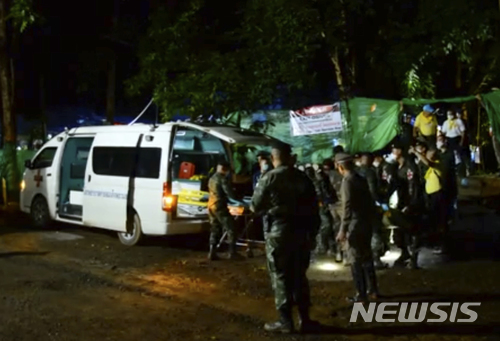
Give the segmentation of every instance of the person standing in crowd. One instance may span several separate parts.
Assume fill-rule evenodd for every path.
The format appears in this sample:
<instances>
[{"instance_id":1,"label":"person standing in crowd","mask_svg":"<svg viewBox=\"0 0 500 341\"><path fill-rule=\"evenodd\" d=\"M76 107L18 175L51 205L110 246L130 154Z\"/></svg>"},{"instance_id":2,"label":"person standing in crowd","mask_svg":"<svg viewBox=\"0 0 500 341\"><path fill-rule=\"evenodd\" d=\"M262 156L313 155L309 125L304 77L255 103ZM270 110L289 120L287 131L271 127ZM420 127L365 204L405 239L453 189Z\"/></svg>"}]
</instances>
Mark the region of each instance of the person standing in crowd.
<instances>
[{"instance_id":1,"label":"person standing in crowd","mask_svg":"<svg viewBox=\"0 0 500 341\"><path fill-rule=\"evenodd\" d=\"M357 169L359 169L361 166L361 154L355 154L354 157L354 163Z\"/></svg>"},{"instance_id":2,"label":"person standing in crowd","mask_svg":"<svg viewBox=\"0 0 500 341\"><path fill-rule=\"evenodd\" d=\"M447 140L443 135L437 139L438 156L441 167L443 190L443 198L445 210L445 215L447 224L444 225L445 230L441 231L442 241L442 246L444 246L445 239L447 235L449 223L453 216L458 194L458 188L456 175L455 156L453 152L449 149ZM442 248L436 248L435 252L439 253L443 251Z\"/></svg>"},{"instance_id":3,"label":"person standing in crowd","mask_svg":"<svg viewBox=\"0 0 500 341\"><path fill-rule=\"evenodd\" d=\"M343 178L341 174L339 173L337 165L334 158L333 159L334 164L333 166L334 168L329 171L329 176L335 195L335 197L339 199L332 206L331 210L333 218L333 226L334 234L337 235L340 229L341 220L342 215L342 211L340 199L340 191ZM336 242L336 248L335 261L339 263L343 262L343 248L341 243ZM339 145L333 148L333 153L334 157L338 154L344 152L344 148Z\"/></svg>"},{"instance_id":4,"label":"person standing in crowd","mask_svg":"<svg viewBox=\"0 0 500 341\"><path fill-rule=\"evenodd\" d=\"M319 180L313 167L311 166L306 168L305 168L304 172L309 178L313 184L315 189L318 200L319 209L320 217L320 224L321 222L320 228L316 237L316 241L320 241L316 246L316 248L311 256L310 264L316 262L316 254L321 254L325 252L321 248L321 230L325 221L329 217L324 217L322 211L323 203L321 199L323 198L323 191Z\"/></svg>"},{"instance_id":5,"label":"person standing in crowd","mask_svg":"<svg viewBox=\"0 0 500 341\"><path fill-rule=\"evenodd\" d=\"M405 264L409 260L409 268L417 268L419 240L419 217L423 210L423 201L417 167L411 158L403 154L403 147L398 144L394 144L392 153L395 160L397 168L395 181L392 183L393 190L397 191L398 199L397 210L390 210L390 220L394 226L399 226L394 232L395 245L401 249L401 256L394 262L397 267Z\"/></svg>"},{"instance_id":6,"label":"person standing in crowd","mask_svg":"<svg viewBox=\"0 0 500 341\"><path fill-rule=\"evenodd\" d=\"M406 114L403 114L403 120L401 128L400 141L403 146L405 152L407 152L409 149L413 144L413 127L411 124L412 116L409 114L404 113Z\"/></svg>"},{"instance_id":7,"label":"person standing in crowd","mask_svg":"<svg viewBox=\"0 0 500 341\"><path fill-rule=\"evenodd\" d=\"M433 236L440 236L441 231L445 230L446 220L446 213L447 207L444 199L443 190L441 165L437 156L438 151L435 149L430 149L424 154L415 149L410 149L410 153L416 155L419 161L427 166L427 170L425 176L425 191L427 199L428 225ZM437 241L433 237L433 242Z\"/></svg>"},{"instance_id":8,"label":"person standing in crowd","mask_svg":"<svg viewBox=\"0 0 500 341\"><path fill-rule=\"evenodd\" d=\"M447 112L447 120L443 124L442 128L442 132L448 142L448 146L451 152L453 152L456 158L460 159L465 140L465 133L466 133L464 124L461 119L458 118L456 114L452 109ZM465 173L463 170L462 174Z\"/></svg>"},{"instance_id":9,"label":"person standing in crowd","mask_svg":"<svg viewBox=\"0 0 500 341\"><path fill-rule=\"evenodd\" d=\"M377 182L378 180L377 186L379 189L379 195L382 202L385 202L388 193L389 185L391 181L391 177L393 177L395 165L389 163L384 159L384 155L383 151L379 151L375 153L373 164L377 177Z\"/></svg>"},{"instance_id":10,"label":"person standing in crowd","mask_svg":"<svg viewBox=\"0 0 500 341\"><path fill-rule=\"evenodd\" d=\"M467 120L466 119L465 111L463 112L459 110L457 113L457 118L461 120L463 123L465 131L463 144L461 149L460 147L460 158L465 169L464 169L458 174L462 177L471 175L474 171L474 166L471 162L471 152L469 144L470 138L470 132Z\"/></svg>"},{"instance_id":11,"label":"person standing in crowd","mask_svg":"<svg viewBox=\"0 0 500 341\"><path fill-rule=\"evenodd\" d=\"M425 187L426 181L425 176L427 173L428 168L428 164L417 158L416 163L416 167L417 165L419 179L420 189L425 202L425 207L427 207L427 196L425 191ZM428 150L427 144L426 143L424 139L417 139L416 143L415 144L415 151L422 155L426 155ZM411 150L413 149L412 147Z\"/></svg>"},{"instance_id":12,"label":"person standing in crowd","mask_svg":"<svg viewBox=\"0 0 500 341\"><path fill-rule=\"evenodd\" d=\"M339 171L343 177L341 192L341 203L343 213L341 227L337 237L338 242L347 242L347 253L348 261L351 266L352 275L357 293L354 297L349 299L353 302L367 302L369 297L373 299L378 299L378 288L376 275L372 257L371 242L373 229L371 225L374 219L375 205L371 197L369 188L365 179L356 172L352 157L348 154L340 153L335 156Z\"/></svg>"},{"instance_id":13,"label":"person standing in crowd","mask_svg":"<svg viewBox=\"0 0 500 341\"><path fill-rule=\"evenodd\" d=\"M264 160L267 160L271 170L272 166L269 159L269 153L265 151L259 151L257 154L257 162L253 165L252 170L252 179L254 184L256 178L260 178L261 174L262 164L260 163Z\"/></svg>"},{"instance_id":14,"label":"person standing in crowd","mask_svg":"<svg viewBox=\"0 0 500 341\"><path fill-rule=\"evenodd\" d=\"M320 191L318 196L320 201L320 210L321 224L319 236L318 254L322 254L326 253L328 256L332 256L336 254L336 249L335 234L333 228L333 216L331 212L334 204L338 201L337 196L329 179L329 173L332 168L331 160L325 160L321 168L316 171L316 178L319 184Z\"/></svg>"},{"instance_id":15,"label":"person standing in crowd","mask_svg":"<svg viewBox=\"0 0 500 341\"><path fill-rule=\"evenodd\" d=\"M373 258L375 267L381 269L387 266L380 260L387 250L383 241L382 232L383 227L382 224L382 216L376 211L373 216L373 220L372 224L373 230L371 246L373 251ZM373 157L371 153L361 153L361 165L358 172L367 182L373 202L380 202L377 175L372 163Z\"/></svg>"},{"instance_id":16,"label":"person standing in crowd","mask_svg":"<svg viewBox=\"0 0 500 341\"><path fill-rule=\"evenodd\" d=\"M383 152L379 151L374 153L373 162L372 164L375 170L377 177L377 178L381 178L381 177L383 166L386 163L383 157Z\"/></svg>"},{"instance_id":17,"label":"person standing in crowd","mask_svg":"<svg viewBox=\"0 0 500 341\"><path fill-rule=\"evenodd\" d=\"M261 179L252 198L251 209L256 215L263 215L268 222L268 226L265 235L267 264L275 297L275 304L280 316L277 322L265 324L264 329L270 332L291 333L295 330L291 311L294 303L298 306L300 331L306 332L314 328L317 324L309 318L310 303L310 291L306 273L309 266L311 252L315 247L315 240L320 224L317 198L314 186L306 174L292 167L290 146L280 144L273 147L271 155L272 162L275 168L264 175Z\"/></svg>"},{"instance_id":18,"label":"person standing in crowd","mask_svg":"<svg viewBox=\"0 0 500 341\"><path fill-rule=\"evenodd\" d=\"M436 118L433 114L434 110L430 105L425 105L422 112L417 116L414 125L414 130L413 134L414 138L421 136L425 139L429 147L436 145L436 139L438 123Z\"/></svg>"},{"instance_id":19,"label":"person standing in crowd","mask_svg":"<svg viewBox=\"0 0 500 341\"><path fill-rule=\"evenodd\" d=\"M216 172L209 180L208 187L209 191L208 210L208 214L211 227L210 234L210 250L208 256L208 260L218 260L219 258L216 253L217 245L223 229L227 234L229 245L229 259L236 258L236 240L234 230L234 221L228 209L229 200L238 201L232 189L228 176L230 169L230 164L225 160L220 160L217 165Z\"/></svg>"},{"instance_id":20,"label":"person standing in crowd","mask_svg":"<svg viewBox=\"0 0 500 341\"><path fill-rule=\"evenodd\" d=\"M269 159L267 158L261 158L259 163L260 167L258 171L254 173L253 178L253 189L254 191L257 186L259 181L262 176L271 169L271 163Z\"/></svg>"}]
</instances>

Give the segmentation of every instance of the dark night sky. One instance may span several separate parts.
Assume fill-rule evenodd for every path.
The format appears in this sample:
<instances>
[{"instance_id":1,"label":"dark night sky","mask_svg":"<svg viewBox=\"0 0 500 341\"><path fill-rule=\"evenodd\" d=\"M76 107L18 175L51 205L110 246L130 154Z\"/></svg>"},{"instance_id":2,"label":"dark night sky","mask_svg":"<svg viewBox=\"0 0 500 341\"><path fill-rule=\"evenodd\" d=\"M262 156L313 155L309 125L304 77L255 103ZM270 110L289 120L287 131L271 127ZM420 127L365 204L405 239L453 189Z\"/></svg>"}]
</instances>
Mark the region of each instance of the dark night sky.
<instances>
[{"instance_id":1,"label":"dark night sky","mask_svg":"<svg viewBox=\"0 0 500 341\"><path fill-rule=\"evenodd\" d=\"M40 105L40 74L44 73L45 81L46 104L48 109L60 107L76 106L103 113L105 106L106 73L99 74L99 88L85 93L78 93L77 88L81 73L85 71L80 66L82 62L82 54L95 52L98 47L111 46L117 50L119 56L117 71L117 115L124 111L124 107L139 106L148 99L128 99L123 92L123 81L135 73L136 52L134 47L118 45L104 38L110 32L114 6L113 1L81 0L62 2L55 0L44 0L39 9L45 20L22 34L19 50L15 53L16 65L15 71L16 85L16 104L19 112L29 117L37 116ZM120 21L138 20L143 28L147 27L148 9L149 1L140 1L122 0L119 7ZM138 110L134 107L132 113Z\"/></svg>"}]
</instances>

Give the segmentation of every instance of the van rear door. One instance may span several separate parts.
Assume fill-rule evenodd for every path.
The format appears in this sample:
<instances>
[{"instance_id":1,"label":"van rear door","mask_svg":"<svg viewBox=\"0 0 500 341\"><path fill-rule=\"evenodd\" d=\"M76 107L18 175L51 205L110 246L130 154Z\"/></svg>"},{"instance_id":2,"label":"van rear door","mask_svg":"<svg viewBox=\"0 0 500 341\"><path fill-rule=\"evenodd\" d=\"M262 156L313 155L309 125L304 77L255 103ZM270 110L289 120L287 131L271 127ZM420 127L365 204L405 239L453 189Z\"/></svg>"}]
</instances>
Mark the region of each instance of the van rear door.
<instances>
[{"instance_id":1,"label":"van rear door","mask_svg":"<svg viewBox=\"0 0 500 341\"><path fill-rule=\"evenodd\" d=\"M230 144L245 144L254 145L269 146L277 142L282 142L272 137L265 134L231 126L205 125L201 125L184 122L177 122L176 125L187 128L201 131L220 139Z\"/></svg>"}]
</instances>

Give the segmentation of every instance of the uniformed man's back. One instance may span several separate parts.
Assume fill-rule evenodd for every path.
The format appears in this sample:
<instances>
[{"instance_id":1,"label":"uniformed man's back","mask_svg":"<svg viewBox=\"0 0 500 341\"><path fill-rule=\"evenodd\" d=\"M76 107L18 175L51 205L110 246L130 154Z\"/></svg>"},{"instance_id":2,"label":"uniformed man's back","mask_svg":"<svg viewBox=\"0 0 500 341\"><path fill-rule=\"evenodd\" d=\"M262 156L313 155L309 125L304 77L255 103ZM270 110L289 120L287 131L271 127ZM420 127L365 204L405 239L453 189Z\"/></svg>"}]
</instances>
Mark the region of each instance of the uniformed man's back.
<instances>
[{"instance_id":1,"label":"uniformed man's back","mask_svg":"<svg viewBox=\"0 0 500 341\"><path fill-rule=\"evenodd\" d=\"M311 214L315 214L312 209L317 210L317 203L315 187L307 175L297 169L285 166L280 166L266 174L261 180L264 189L270 193L268 207L268 214L271 221L271 233L276 234L295 232L308 229L309 225L306 220L311 218ZM254 197L260 194L255 192Z\"/></svg>"},{"instance_id":2,"label":"uniformed man's back","mask_svg":"<svg viewBox=\"0 0 500 341\"><path fill-rule=\"evenodd\" d=\"M369 221L372 219L375 212L375 205L372 199L368 184L365 178L356 172L353 172L344 178L345 185L345 190L349 190L350 200L350 208L352 217L344 217L346 218L365 221ZM345 195L345 192L341 194Z\"/></svg>"},{"instance_id":3,"label":"uniformed man's back","mask_svg":"<svg viewBox=\"0 0 500 341\"><path fill-rule=\"evenodd\" d=\"M306 332L316 324L309 317L310 297L309 287L306 273L309 266L311 253L319 226L319 209L314 185L307 175L293 167L290 145L279 144L272 148L272 161L276 168L262 177L254 193L252 200L251 211L264 216L267 221L267 227L265 231L267 265L275 295L275 303L280 316L278 321L265 324L264 329L269 332L290 333L294 331L292 313L292 308L295 303L299 311L301 330Z\"/></svg>"}]
</instances>

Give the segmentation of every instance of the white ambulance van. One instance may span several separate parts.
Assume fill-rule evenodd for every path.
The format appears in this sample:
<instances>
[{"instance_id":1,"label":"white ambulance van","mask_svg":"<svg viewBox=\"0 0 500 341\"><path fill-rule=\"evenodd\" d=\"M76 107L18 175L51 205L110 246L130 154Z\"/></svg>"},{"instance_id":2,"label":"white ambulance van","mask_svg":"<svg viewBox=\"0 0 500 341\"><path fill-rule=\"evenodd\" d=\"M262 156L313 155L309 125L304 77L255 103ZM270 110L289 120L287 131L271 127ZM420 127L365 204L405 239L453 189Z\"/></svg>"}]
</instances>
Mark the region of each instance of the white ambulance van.
<instances>
[{"instance_id":1,"label":"white ambulance van","mask_svg":"<svg viewBox=\"0 0 500 341\"><path fill-rule=\"evenodd\" d=\"M136 245L143 235L155 236L198 233L202 231L207 221L206 205L196 206L187 209L178 202L178 195L182 188L200 192L200 181L194 181L180 175L183 163L190 165L194 174L207 176L220 157L233 163L231 144L268 146L277 140L257 132L227 126L203 125L181 122L156 125L135 124L128 126L104 126L75 128L57 135L45 144L31 160L27 160L21 186L20 205L23 212L30 214L35 226L42 227L53 221L62 222L117 231L121 243L125 245Z\"/></svg>"}]
</instances>

